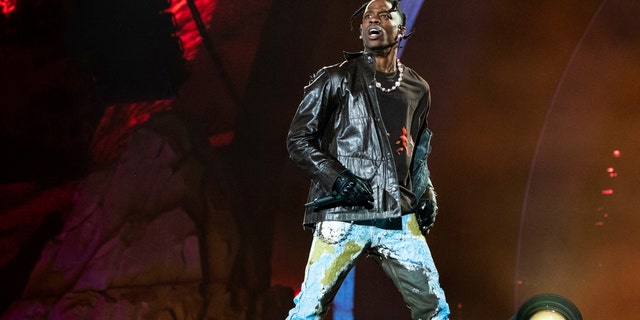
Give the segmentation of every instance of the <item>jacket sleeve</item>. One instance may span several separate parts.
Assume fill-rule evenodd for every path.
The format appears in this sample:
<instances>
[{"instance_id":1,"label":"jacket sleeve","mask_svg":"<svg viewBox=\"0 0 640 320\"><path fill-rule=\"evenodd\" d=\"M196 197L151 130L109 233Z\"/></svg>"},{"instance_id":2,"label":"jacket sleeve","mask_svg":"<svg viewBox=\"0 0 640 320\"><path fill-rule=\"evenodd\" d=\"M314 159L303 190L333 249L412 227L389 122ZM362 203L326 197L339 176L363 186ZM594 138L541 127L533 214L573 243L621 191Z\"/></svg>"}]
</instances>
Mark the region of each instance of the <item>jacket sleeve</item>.
<instances>
[{"instance_id":1,"label":"jacket sleeve","mask_svg":"<svg viewBox=\"0 0 640 320\"><path fill-rule=\"evenodd\" d=\"M436 205L436 196L433 185L431 180L430 173L428 166L428 156L431 150L430 140L431 138L431 132L429 129L425 129L421 135L420 140L415 150L415 155L416 159L414 162L414 167L412 168L413 190L415 194L419 197L417 204L425 200L431 200Z\"/></svg>"},{"instance_id":2,"label":"jacket sleeve","mask_svg":"<svg viewBox=\"0 0 640 320\"><path fill-rule=\"evenodd\" d=\"M328 125L336 107L334 100L337 85L332 82L337 81L333 79L327 68L323 68L315 74L311 82L305 87L303 98L292 120L287 137L287 148L290 158L324 189L330 190L335 180L340 173L347 169L332 155L327 150L328 141L322 141L325 134L325 129Z\"/></svg>"},{"instance_id":3,"label":"jacket sleeve","mask_svg":"<svg viewBox=\"0 0 640 320\"><path fill-rule=\"evenodd\" d=\"M412 174L413 175L414 191L419 198L417 203L420 203L426 200L431 201L437 210L437 203L435 190L432 182L428 165L428 157L431 151L431 141L432 133L428 128L428 115L431 105L431 98L429 88L425 81L425 93L424 101L420 101L425 105L424 118L420 120L421 124L419 140L415 152L416 157Z\"/></svg>"}]
</instances>

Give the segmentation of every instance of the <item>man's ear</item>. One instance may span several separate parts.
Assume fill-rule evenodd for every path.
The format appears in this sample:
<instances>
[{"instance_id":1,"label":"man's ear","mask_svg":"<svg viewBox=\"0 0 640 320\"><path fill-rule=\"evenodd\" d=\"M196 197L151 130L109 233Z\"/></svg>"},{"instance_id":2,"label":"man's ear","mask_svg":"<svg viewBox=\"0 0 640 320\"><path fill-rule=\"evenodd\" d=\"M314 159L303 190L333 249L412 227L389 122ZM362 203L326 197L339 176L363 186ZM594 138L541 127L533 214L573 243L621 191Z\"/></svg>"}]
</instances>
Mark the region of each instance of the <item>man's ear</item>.
<instances>
[{"instance_id":1,"label":"man's ear","mask_svg":"<svg viewBox=\"0 0 640 320\"><path fill-rule=\"evenodd\" d=\"M399 40L405 36L406 32L406 27L404 26L399 26L398 29L399 27L398 38Z\"/></svg>"}]
</instances>

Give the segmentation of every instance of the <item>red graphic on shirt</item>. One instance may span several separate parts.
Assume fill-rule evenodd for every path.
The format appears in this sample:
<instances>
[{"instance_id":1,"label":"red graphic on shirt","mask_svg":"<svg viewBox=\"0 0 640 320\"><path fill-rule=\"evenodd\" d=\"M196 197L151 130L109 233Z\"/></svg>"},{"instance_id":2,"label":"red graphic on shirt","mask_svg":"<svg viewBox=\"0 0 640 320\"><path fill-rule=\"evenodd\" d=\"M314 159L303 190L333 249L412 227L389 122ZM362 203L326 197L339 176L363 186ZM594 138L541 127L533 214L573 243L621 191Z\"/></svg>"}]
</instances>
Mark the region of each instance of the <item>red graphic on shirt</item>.
<instances>
[{"instance_id":1,"label":"red graphic on shirt","mask_svg":"<svg viewBox=\"0 0 640 320\"><path fill-rule=\"evenodd\" d=\"M414 146L414 142L406 127L402 127L402 136L401 134L398 140L396 140L395 144L399 146L396 150L396 152L399 156L401 153L406 152L407 156L411 157Z\"/></svg>"}]
</instances>

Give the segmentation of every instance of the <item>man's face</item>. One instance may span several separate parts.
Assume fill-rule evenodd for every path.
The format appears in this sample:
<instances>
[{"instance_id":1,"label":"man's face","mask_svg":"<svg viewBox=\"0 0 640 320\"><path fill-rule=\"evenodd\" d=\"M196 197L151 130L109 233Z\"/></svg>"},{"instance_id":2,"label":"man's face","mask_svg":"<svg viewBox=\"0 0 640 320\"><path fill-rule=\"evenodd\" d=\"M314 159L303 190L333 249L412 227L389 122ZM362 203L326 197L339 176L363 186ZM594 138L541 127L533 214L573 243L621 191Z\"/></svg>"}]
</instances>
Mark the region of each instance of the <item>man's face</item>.
<instances>
[{"instance_id":1,"label":"man's face","mask_svg":"<svg viewBox=\"0 0 640 320\"><path fill-rule=\"evenodd\" d=\"M374 51L389 48L396 44L404 34L405 28L401 25L402 23L400 14L396 11L390 12L391 8L391 4L384 0L375 0L370 2L364 10L361 26L361 35L365 49L370 51Z\"/></svg>"}]
</instances>

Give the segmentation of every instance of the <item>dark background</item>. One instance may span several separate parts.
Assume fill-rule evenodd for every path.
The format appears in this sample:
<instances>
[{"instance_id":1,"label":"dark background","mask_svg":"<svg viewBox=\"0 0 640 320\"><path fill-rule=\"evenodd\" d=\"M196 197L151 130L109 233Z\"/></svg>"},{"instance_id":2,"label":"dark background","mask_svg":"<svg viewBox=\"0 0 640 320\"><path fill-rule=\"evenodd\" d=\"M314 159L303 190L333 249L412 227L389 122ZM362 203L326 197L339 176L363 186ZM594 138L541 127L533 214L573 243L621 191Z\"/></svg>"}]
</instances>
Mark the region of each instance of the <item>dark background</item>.
<instances>
[{"instance_id":1,"label":"dark background","mask_svg":"<svg viewBox=\"0 0 640 320\"><path fill-rule=\"evenodd\" d=\"M636 0L492 1L427 1L417 17L414 34L407 43L401 60L422 75L431 85L433 99L429 122L434 135L429 165L439 198L440 215L428 239L455 319L507 319L526 298L540 292L560 293L575 302L587 319L630 319L640 311L638 284L638 187L640 72L640 5ZM286 158L285 133L310 75L323 66L342 61L342 50L361 50L357 32L350 30L349 16L361 3L357 1L313 1L257 0L238 2L213 1L202 7L215 53L207 55L203 46L189 61L189 76L184 80L179 72L167 76L168 90L107 91L87 84L87 69L79 68L70 75L66 66L77 64L69 34L71 2L21 1L12 16L2 18L0 54L0 114L4 169L2 173L3 209L21 202L15 195L29 192L27 182L50 187L83 176L96 151L95 131L106 107L139 93L133 100L179 95L178 107L200 120L210 137L233 136L219 151L231 156L230 165L243 167L236 180L246 190L237 197L254 201L252 220L264 230L272 283L298 288L302 279L311 233L300 225L309 180ZM370 319L409 318L395 289L371 261L363 261L356 276L356 318ZM95 28L99 36L110 34Z\"/></svg>"}]
</instances>

